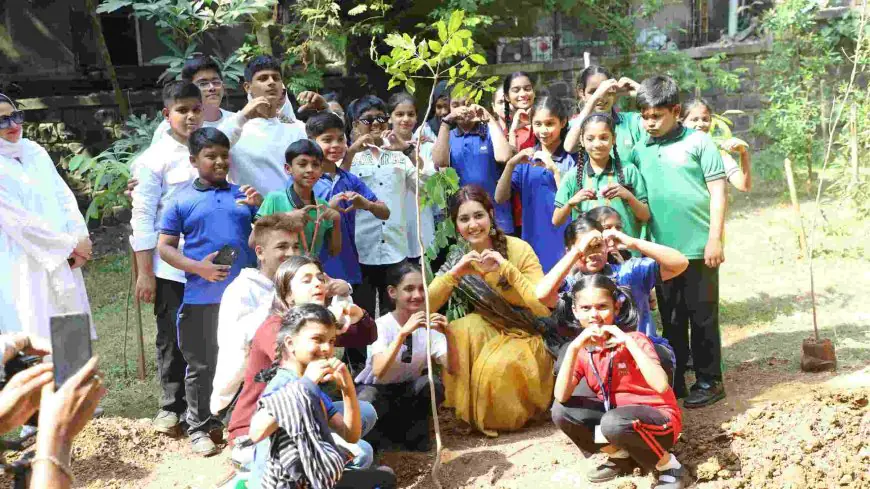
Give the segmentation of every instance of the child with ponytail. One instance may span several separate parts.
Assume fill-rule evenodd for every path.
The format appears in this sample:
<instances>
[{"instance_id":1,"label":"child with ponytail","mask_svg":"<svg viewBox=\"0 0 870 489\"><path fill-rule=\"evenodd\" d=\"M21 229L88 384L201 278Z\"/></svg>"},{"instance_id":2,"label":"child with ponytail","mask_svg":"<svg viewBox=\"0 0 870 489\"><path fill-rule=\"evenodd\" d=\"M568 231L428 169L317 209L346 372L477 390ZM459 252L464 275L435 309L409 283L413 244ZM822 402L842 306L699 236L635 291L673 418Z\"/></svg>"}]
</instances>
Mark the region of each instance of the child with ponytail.
<instances>
[{"instance_id":1,"label":"child with ponytail","mask_svg":"<svg viewBox=\"0 0 870 489\"><path fill-rule=\"evenodd\" d=\"M359 444L364 448L372 449L360 438L363 432L362 407L357 398L352 376L346 365L333 356L338 328L336 320L330 311L315 302L296 306L283 315L275 339L275 360L272 367L264 370L255 377L255 381L268 383L259 402L260 408L251 421L250 437L252 442L257 443L250 487L269 487L274 479L295 478L297 487L327 473L331 475L332 488L340 484L342 463L352 463L353 469L365 469L356 464L361 457L345 444ZM319 423L321 429L287 433L287 428L306 406L298 404L279 404L274 408L273 396L281 397L283 389L292 389L291 383L306 382L319 397L314 406L322 408L328 428ZM322 456L301 463L301 474L287 467L285 454L291 444L301 458L307 452L299 445L311 443L320 443ZM342 401L335 403L316 385L334 381L341 393ZM361 476L389 478L390 474L384 471L366 471L354 470L353 478L359 480ZM315 433L321 435L315 440L302 440L307 437L316 437ZM330 471L329 460L334 460L334 470ZM380 481L372 480L371 488ZM276 487L286 487L279 483Z\"/></svg>"},{"instance_id":2,"label":"child with ponytail","mask_svg":"<svg viewBox=\"0 0 870 489\"><path fill-rule=\"evenodd\" d=\"M523 149L508 161L496 187L495 200L500 204L510 199L511 191L520 194L522 211L522 239L530 244L539 258L544 271L548 272L565 252L560 244L565 228L565 221L557 223L551 218L557 210L554 206L561 178L576 170L577 163L573 156L564 151L562 142L566 132L569 109L565 102L556 97L547 96L538 100L533 109L532 127L538 143L532 147Z\"/></svg>"},{"instance_id":3,"label":"child with ponytail","mask_svg":"<svg viewBox=\"0 0 870 489\"><path fill-rule=\"evenodd\" d=\"M554 226L561 226L571 217L576 219L580 214L600 205L606 205L613 208L621 215L626 235L637 238L641 236L642 224L650 220L650 212L646 200L646 186L640 173L635 166L623 163L615 144L618 133L614 119L606 113L592 113L578 125L583 141L583 148L578 166L564 174L555 198L555 209L551 219Z\"/></svg>"},{"instance_id":4,"label":"child with ponytail","mask_svg":"<svg viewBox=\"0 0 870 489\"><path fill-rule=\"evenodd\" d=\"M731 138L721 142L716 141L720 149L727 181L738 190L742 192L749 192L752 186L751 173L751 158L749 149L743 141L735 138ZM702 98L696 98L688 102L683 108L682 122L685 127L709 134L712 128L713 111L709 102ZM733 158L732 153L739 155L739 163Z\"/></svg>"},{"instance_id":5,"label":"child with ponytail","mask_svg":"<svg viewBox=\"0 0 870 489\"><path fill-rule=\"evenodd\" d=\"M324 307L333 296L346 295L346 291L336 293L334 284L342 281L330 280L324 275L320 263L310 256L292 256L280 265L275 275L275 295L269 316L257 330L252 339L244 375L243 385L229 423L230 440L239 446L249 445L247 437L257 402L266 387L264 383L255 381L255 376L270 365L274 366L278 356L275 347L284 316L294 308L304 304L314 303ZM377 330L372 318L360 310L353 313L346 320L343 316L339 322L350 325L337 330L336 346L364 348L376 339ZM356 455L353 466L366 467L371 464L373 457L372 448L363 442L345 445ZM362 417L363 435L373 427L377 418L374 408L369 403L362 403L360 409Z\"/></svg>"},{"instance_id":6,"label":"child with ponytail","mask_svg":"<svg viewBox=\"0 0 870 489\"><path fill-rule=\"evenodd\" d=\"M618 80L606 69L597 65L591 65L580 73L576 90L577 96L582 104L580 112L569 122L569 132L565 139L565 149L572 153L580 150L582 143L582 130L579 126L591 113L601 112L610 114L614 121L615 130L614 149L627 158L633 146L639 142L645 141L648 136L642 125L640 113L636 112L619 112L614 108L618 97L626 95L635 96L640 85L635 81L624 76Z\"/></svg>"},{"instance_id":7,"label":"child with ponytail","mask_svg":"<svg viewBox=\"0 0 870 489\"><path fill-rule=\"evenodd\" d=\"M583 330L568 346L556 380L552 418L557 427L567 435L587 458L600 451L607 455L607 461L586 474L591 483L606 482L619 476L631 474L635 465L658 473L658 481L653 489L682 489L685 470L670 450L676 442L682 429L681 412L652 342L644 334L636 332L637 313L629 291L617 286L612 279L603 274L581 276L571 290L573 315Z\"/></svg>"}]
</instances>

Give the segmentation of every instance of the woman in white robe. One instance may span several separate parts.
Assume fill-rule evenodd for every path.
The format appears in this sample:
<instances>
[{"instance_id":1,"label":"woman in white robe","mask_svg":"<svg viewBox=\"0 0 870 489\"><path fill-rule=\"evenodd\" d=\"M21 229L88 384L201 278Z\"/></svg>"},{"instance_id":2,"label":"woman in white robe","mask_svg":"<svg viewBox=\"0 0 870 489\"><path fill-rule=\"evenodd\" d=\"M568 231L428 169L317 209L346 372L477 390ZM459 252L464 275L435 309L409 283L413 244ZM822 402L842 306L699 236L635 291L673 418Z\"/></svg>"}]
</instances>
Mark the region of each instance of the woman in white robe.
<instances>
[{"instance_id":1,"label":"woman in white robe","mask_svg":"<svg viewBox=\"0 0 870 489\"><path fill-rule=\"evenodd\" d=\"M48 153L38 144L22 137L23 114L19 113L12 100L0 93L0 332L21 332L45 338L50 338L49 320L52 315L71 313L91 313L82 273L80 267L91 258L91 245L86 224L72 192L58 173ZM95 338L95 330L91 319L91 335Z\"/></svg>"}]
</instances>

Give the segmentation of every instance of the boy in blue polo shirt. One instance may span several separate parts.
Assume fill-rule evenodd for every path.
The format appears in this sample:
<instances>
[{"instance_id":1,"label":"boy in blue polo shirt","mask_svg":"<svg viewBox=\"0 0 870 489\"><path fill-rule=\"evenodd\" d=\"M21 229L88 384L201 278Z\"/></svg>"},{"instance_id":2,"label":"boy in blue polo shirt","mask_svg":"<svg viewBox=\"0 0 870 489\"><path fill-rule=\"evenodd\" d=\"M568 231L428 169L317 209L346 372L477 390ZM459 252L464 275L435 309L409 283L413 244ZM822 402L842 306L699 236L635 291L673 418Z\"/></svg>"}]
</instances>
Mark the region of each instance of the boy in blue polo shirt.
<instances>
[{"instance_id":1,"label":"boy in blue polo shirt","mask_svg":"<svg viewBox=\"0 0 870 489\"><path fill-rule=\"evenodd\" d=\"M503 169L503 165L512 157L512 151L497 120L479 105L467 105L465 100L454 98L451 101L451 112L442 119L433 151L432 157L436 167L453 167L459 175L459 186L474 184L484 188L495 203L495 190ZM514 224L510 201L495 205L495 220L500 229L507 234L514 233Z\"/></svg>"},{"instance_id":2,"label":"boy in blue polo shirt","mask_svg":"<svg viewBox=\"0 0 870 489\"><path fill-rule=\"evenodd\" d=\"M191 184L178 192L161 219L158 246L160 257L172 266L185 272L186 283L177 323L179 347L188 366L184 381L188 408L185 416L194 452L206 456L214 455L218 450L209 435L210 431L221 428L219 422L210 415L209 403L217 357L217 331L219 307L224 290L239 274L242 268L255 265L257 259L248 244L252 221L263 198L252 188L229 184L226 179L229 168L229 139L216 128L199 128L189 138L190 160L199 175ZM183 252L177 248L182 234L185 240ZM221 264L214 263L220 252Z\"/></svg>"},{"instance_id":3,"label":"boy in blue polo shirt","mask_svg":"<svg viewBox=\"0 0 870 489\"><path fill-rule=\"evenodd\" d=\"M650 138L634 146L629 161L637 166L645 181L651 217L649 229L655 242L678 250L689 259L689 266L683 274L662 282L657 288L664 335L674 349L676 360L674 390L678 397L685 397L684 408L696 408L711 404L725 397L725 391L722 383L721 346L719 327L719 290L718 267L724 260L722 240L726 205L726 176L719 150L708 134L683 127L679 119L681 111L678 86L674 80L665 76L654 76L642 82L637 99L644 127ZM683 376L689 353L689 323L691 323L691 344L697 381L688 393Z\"/></svg>"}]
</instances>

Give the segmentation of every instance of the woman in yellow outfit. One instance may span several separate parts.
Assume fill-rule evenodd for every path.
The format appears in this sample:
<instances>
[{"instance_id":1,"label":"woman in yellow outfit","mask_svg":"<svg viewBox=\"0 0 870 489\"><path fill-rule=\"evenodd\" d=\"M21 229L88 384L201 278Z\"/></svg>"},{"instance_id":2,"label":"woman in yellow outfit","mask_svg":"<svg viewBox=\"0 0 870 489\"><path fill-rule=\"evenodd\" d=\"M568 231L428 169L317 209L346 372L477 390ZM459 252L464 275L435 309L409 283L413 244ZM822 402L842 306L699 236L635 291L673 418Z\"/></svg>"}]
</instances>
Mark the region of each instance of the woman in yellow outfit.
<instances>
[{"instance_id":1,"label":"woman in yellow outfit","mask_svg":"<svg viewBox=\"0 0 870 489\"><path fill-rule=\"evenodd\" d=\"M507 236L495 225L492 201L482 188L470 185L461 188L454 198L449 212L462 239L459 246L453 249L429 288L429 298L432 310L438 310L451 298L468 306L468 314L451 322L449 327L454 338L459 359L459 367L455 374L444 373L447 406L455 408L456 416L490 436L496 436L498 430L519 430L531 418L546 411L552 399L553 387L553 361L546 349L540 333L542 327L539 319L550 315L549 309L538 301L535 294L535 286L543 276L542 268L531 246L520 239Z\"/></svg>"}]
</instances>

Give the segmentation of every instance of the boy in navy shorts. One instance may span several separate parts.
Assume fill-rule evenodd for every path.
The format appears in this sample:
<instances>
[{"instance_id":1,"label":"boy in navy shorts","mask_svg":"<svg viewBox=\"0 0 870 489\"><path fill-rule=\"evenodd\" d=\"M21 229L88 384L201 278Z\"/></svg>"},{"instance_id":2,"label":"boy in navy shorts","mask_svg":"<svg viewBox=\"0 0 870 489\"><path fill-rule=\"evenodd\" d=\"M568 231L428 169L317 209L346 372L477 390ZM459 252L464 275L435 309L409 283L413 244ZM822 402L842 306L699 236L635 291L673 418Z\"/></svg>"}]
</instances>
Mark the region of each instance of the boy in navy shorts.
<instances>
[{"instance_id":1,"label":"boy in navy shorts","mask_svg":"<svg viewBox=\"0 0 870 489\"><path fill-rule=\"evenodd\" d=\"M248 245L252 222L262 198L252 187L229 184L226 179L229 168L229 139L216 128L201 128L192 133L189 140L190 159L199 176L190 185L178 192L161 219L158 246L160 257L172 266L185 272L186 283L177 323L179 346L188 366L184 382L188 407L185 417L194 452L204 456L214 455L218 450L209 434L220 429L220 423L211 416L209 402L217 359L217 331L219 307L224 290L239 274L242 268L256 264L256 257ZM185 240L183 252L177 248L182 234Z\"/></svg>"}]
</instances>

